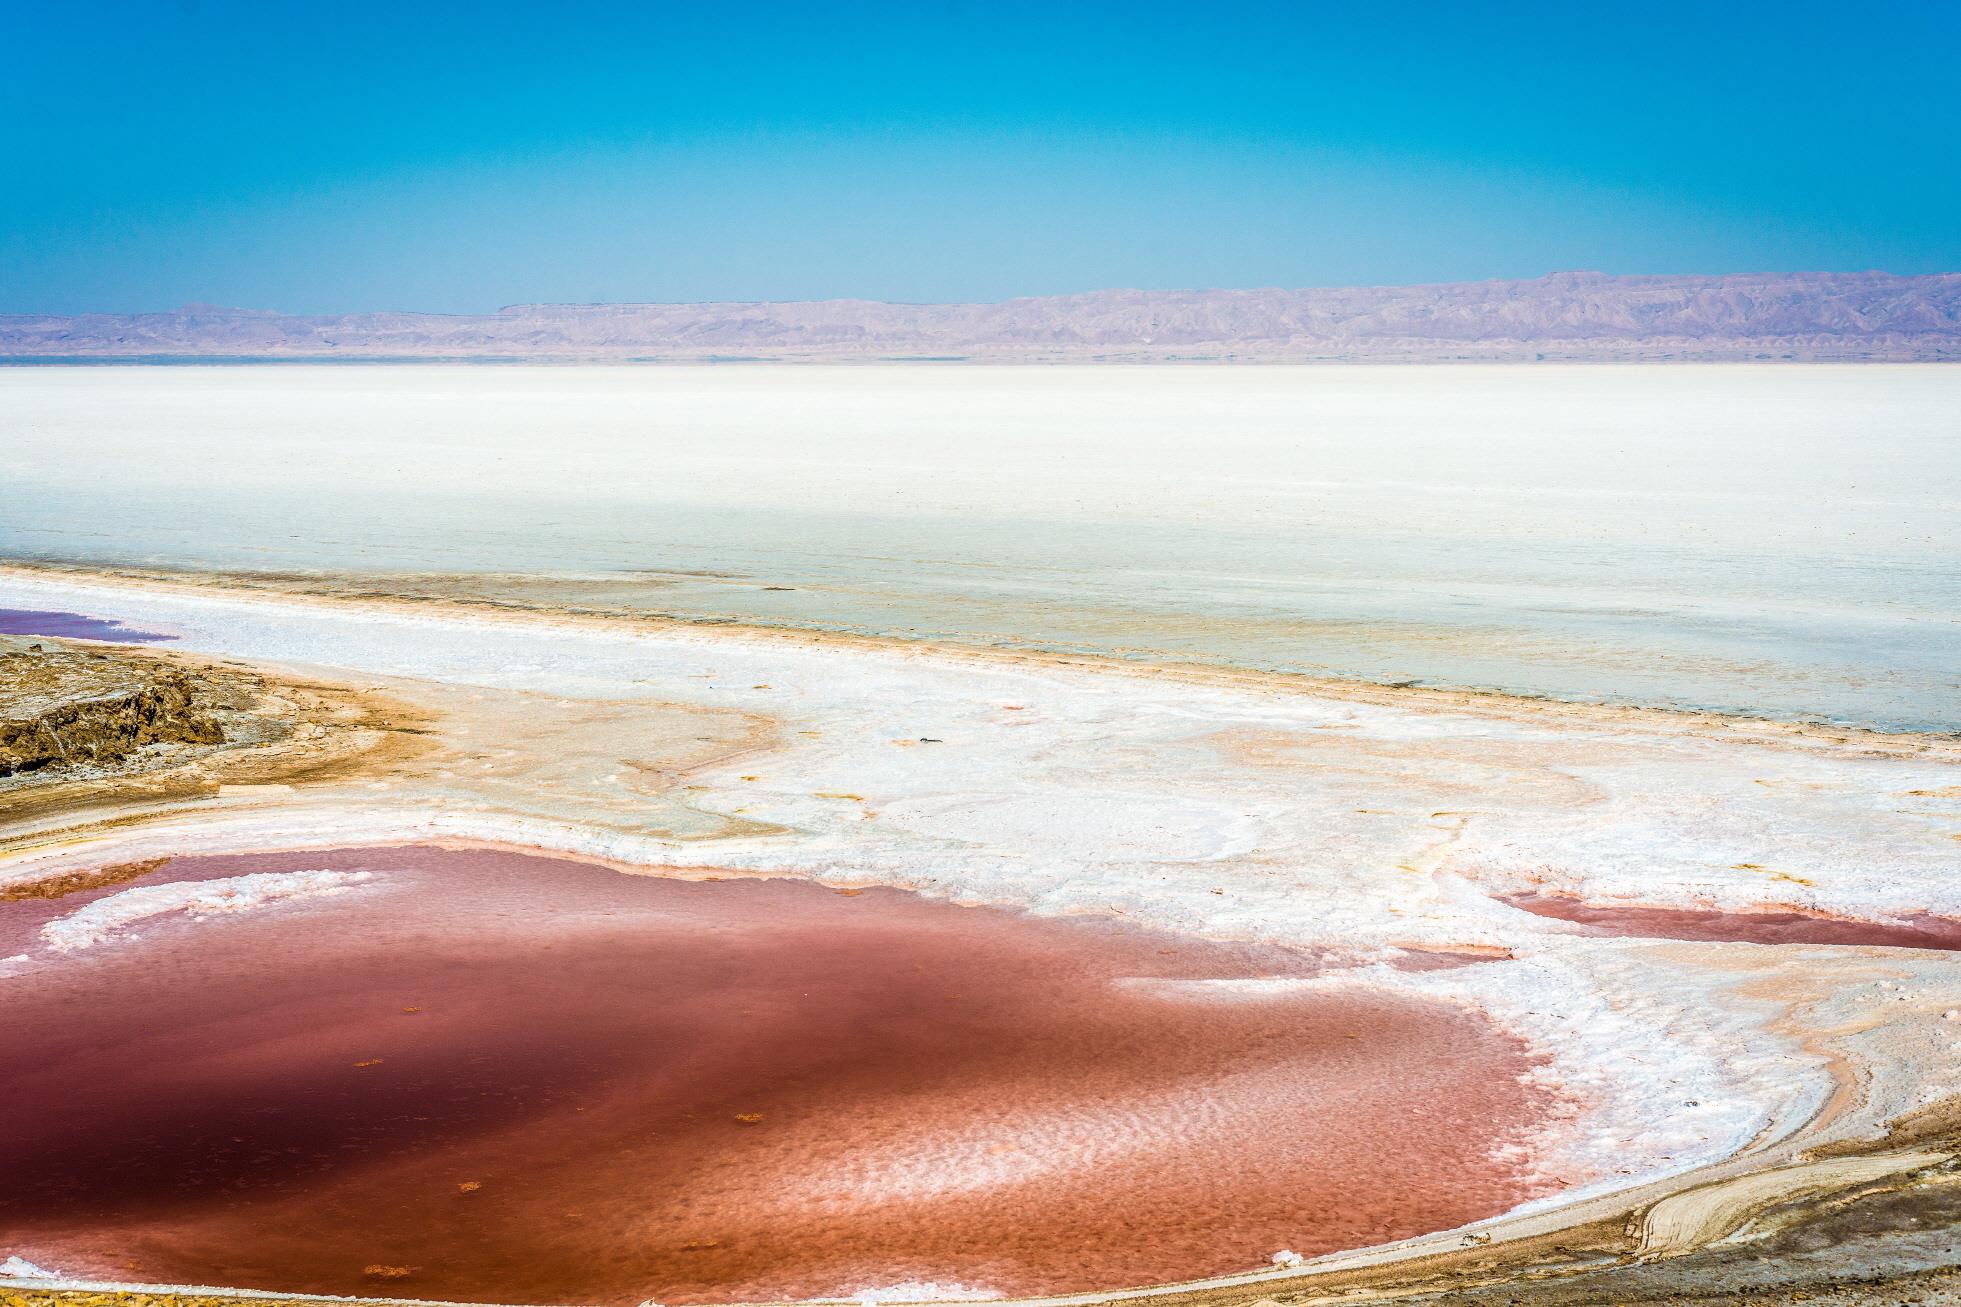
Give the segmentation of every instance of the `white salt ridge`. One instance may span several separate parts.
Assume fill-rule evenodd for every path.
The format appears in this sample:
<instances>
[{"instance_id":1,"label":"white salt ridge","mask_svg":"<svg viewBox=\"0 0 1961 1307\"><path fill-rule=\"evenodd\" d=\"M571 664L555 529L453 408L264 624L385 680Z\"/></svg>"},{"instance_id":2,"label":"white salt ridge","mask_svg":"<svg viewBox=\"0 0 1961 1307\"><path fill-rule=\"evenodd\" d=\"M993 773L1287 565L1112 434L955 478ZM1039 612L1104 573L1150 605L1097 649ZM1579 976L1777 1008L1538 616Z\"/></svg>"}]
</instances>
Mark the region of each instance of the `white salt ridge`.
<instances>
[{"instance_id":1,"label":"white salt ridge","mask_svg":"<svg viewBox=\"0 0 1961 1307\"><path fill-rule=\"evenodd\" d=\"M871 1307L876 1304L993 1301L1005 1297L1000 1292L956 1282L906 1281L874 1288L853 1290L834 1299L813 1299L812 1302L851 1301Z\"/></svg>"},{"instance_id":2,"label":"white salt ridge","mask_svg":"<svg viewBox=\"0 0 1961 1307\"><path fill-rule=\"evenodd\" d=\"M279 904L339 894L376 878L375 872L311 870L282 873L257 873L228 878L137 887L105 897L44 925L40 934L47 947L58 952L72 952L101 944L127 931L134 924L180 912L195 920L243 913Z\"/></svg>"},{"instance_id":3,"label":"white salt ridge","mask_svg":"<svg viewBox=\"0 0 1961 1307\"><path fill-rule=\"evenodd\" d=\"M62 1278L60 1273L42 1268L18 1256L10 1256L0 1263L0 1278L22 1280L54 1280Z\"/></svg>"},{"instance_id":4,"label":"white salt ridge","mask_svg":"<svg viewBox=\"0 0 1961 1307\"><path fill-rule=\"evenodd\" d=\"M1173 1001L1261 1001L1272 998L1311 992L1355 992L1359 979L1352 971L1327 975L1193 978L1127 977L1115 982L1126 990Z\"/></svg>"}]
</instances>

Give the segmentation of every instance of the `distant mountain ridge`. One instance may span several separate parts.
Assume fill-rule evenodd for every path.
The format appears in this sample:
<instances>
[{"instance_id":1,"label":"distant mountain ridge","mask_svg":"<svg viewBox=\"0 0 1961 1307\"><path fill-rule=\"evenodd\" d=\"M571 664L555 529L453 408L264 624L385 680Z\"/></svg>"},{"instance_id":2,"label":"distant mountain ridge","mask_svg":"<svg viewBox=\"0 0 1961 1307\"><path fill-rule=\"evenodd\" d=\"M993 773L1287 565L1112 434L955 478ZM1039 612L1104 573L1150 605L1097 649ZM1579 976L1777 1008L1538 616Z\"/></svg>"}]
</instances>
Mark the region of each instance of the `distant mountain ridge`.
<instances>
[{"instance_id":1,"label":"distant mountain ridge","mask_svg":"<svg viewBox=\"0 0 1961 1307\"><path fill-rule=\"evenodd\" d=\"M1532 280L1306 290L1110 291L970 304L900 304L863 300L686 304L518 305L480 316L387 312L318 316L200 306L147 314L0 315L0 358L97 360L142 358L634 360L950 358L977 361L1310 361L1961 360L1961 273L1907 277L1875 272L1632 277L1573 271Z\"/></svg>"}]
</instances>

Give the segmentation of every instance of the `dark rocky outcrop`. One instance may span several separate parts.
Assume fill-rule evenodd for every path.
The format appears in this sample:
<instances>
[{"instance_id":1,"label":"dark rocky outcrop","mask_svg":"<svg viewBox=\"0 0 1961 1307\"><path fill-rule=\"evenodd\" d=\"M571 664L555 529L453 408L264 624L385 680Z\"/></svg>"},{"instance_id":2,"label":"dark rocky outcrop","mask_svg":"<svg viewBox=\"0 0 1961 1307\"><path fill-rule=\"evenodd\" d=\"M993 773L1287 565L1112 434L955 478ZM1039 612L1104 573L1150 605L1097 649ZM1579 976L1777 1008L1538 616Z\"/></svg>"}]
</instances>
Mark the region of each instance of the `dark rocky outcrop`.
<instances>
[{"instance_id":1,"label":"dark rocky outcrop","mask_svg":"<svg viewBox=\"0 0 1961 1307\"><path fill-rule=\"evenodd\" d=\"M219 745L226 739L203 687L181 669L153 660L30 647L0 651L0 776L64 767L118 765L140 750L156 744Z\"/></svg>"}]
</instances>

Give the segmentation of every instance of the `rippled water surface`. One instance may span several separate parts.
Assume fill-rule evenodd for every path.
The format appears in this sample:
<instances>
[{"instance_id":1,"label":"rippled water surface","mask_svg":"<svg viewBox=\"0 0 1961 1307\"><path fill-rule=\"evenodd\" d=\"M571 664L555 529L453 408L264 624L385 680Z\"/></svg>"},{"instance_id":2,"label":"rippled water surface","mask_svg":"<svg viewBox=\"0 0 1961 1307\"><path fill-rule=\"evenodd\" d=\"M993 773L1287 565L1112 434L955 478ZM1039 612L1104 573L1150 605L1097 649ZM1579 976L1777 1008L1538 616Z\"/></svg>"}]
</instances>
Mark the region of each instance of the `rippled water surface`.
<instances>
[{"instance_id":1,"label":"rippled water surface","mask_svg":"<svg viewBox=\"0 0 1961 1307\"><path fill-rule=\"evenodd\" d=\"M1932 366L1499 366L1495 367L169 367L0 369L0 433L7 490L0 553L41 559L365 574L392 588L460 587L491 598L1228 663L1326 674L1939 730L1961 727L1961 369Z\"/></svg>"},{"instance_id":2,"label":"rippled water surface","mask_svg":"<svg viewBox=\"0 0 1961 1307\"><path fill-rule=\"evenodd\" d=\"M1368 986L1316 988L1314 960L1288 950L1179 940L1096 921L1056 920L786 880L674 881L514 853L399 848L180 859L115 869L61 897L0 899L0 1015L14 1056L0 1061L0 1247L66 1273L122 1280L510 1302L695 1302L845 1296L912 1284L910 1293L1043 1294L1255 1269L1282 1247L1310 1254L1454 1227L1547 1192L1524 1149L1555 1102L1525 1080L1541 1061L1474 1011Z\"/></svg>"}]
</instances>

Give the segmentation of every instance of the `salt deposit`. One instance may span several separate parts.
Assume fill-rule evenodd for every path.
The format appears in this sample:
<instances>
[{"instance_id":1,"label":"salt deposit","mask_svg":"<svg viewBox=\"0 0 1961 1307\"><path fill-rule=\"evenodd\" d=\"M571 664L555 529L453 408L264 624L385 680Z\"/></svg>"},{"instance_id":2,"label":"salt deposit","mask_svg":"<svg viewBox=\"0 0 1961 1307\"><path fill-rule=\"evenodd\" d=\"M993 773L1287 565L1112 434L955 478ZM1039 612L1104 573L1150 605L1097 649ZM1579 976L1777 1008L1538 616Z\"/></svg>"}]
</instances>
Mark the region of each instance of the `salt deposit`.
<instances>
[{"instance_id":1,"label":"salt deposit","mask_svg":"<svg viewBox=\"0 0 1961 1307\"><path fill-rule=\"evenodd\" d=\"M1533 1080L1573 1105L1520 1147L1522 1162L1557 1185L1536 1212L1771 1155L1802 1137L1842 1087L1835 1063L1856 1057L1867 1076L1852 1105L1833 1107L1833 1130L1871 1133L1890 1110L1961 1089L1961 1063L1939 1013L1961 1006L1961 977L1944 955L1926 950L1602 938L1504 904L1505 894L1551 892L1625 904L1892 920L1905 912L1961 916L1961 763L1940 740L1846 737L1685 716L1433 695L1356 694L1275 684L672 627L475 616L13 573L0 577L0 604L90 612L181 633L181 647L410 690L419 683L613 704L749 713L776 723L768 749L690 771L671 802L742 826L728 838L676 840L618 821L566 815L605 778L554 777L550 800L520 812L473 791L465 764L435 778L324 789L164 815L88 846L17 858L0 874L29 875L82 859L425 840L490 841L562 850L626 865L684 864L696 874L794 874L841 886L892 885L951 900L1111 918L1202 937L1315 950L1345 967L1330 980L1362 991L1445 999L1486 1013L1545 1057ZM1504 957L1489 965L1409 970L1410 949ZM1865 1001L1881 978L1902 986L1876 1025ZM497 745L522 754L527 742L515 727Z\"/></svg>"},{"instance_id":2,"label":"salt deposit","mask_svg":"<svg viewBox=\"0 0 1961 1307\"><path fill-rule=\"evenodd\" d=\"M179 912L193 919L235 914L340 893L374 879L372 872L305 870L275 874L253 874L216 881L145 886L116 893L42 926L40 935L47 947L59 952L75 952L127 934L132 925Z\"/></svg>"}]
</instances>

